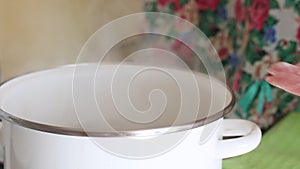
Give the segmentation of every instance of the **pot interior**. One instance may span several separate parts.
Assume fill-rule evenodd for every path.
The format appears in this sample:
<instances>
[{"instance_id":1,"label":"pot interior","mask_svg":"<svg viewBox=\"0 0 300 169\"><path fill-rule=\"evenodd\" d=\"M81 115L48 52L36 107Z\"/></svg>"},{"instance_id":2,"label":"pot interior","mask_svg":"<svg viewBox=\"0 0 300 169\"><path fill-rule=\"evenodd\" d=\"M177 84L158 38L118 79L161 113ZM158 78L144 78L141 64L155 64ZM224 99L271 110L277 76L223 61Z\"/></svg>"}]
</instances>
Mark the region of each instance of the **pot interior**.
<instances>
[{"instance_id":1,"label":"pot interior","mask_svg":"<svg viewBox=\"0 0 300 169\"><path fill-rule=\"evenodd\" d=\"M0 88L0 107L2 111L2 116L8 120L30 128L46 131L53 132L49 127L58 127L62 130L70 131L75 133L81 131L100 133L120 133L156 129L180 128L184 126L200 126L218 119L222 117L231 110L234 103L234 99L232 93L225 84L203 73L186 71L186 70L152 68L134 65L110 65L82 64L62 67L28 74L11 80L3 84Z\"/></svg>"}]
</instances>

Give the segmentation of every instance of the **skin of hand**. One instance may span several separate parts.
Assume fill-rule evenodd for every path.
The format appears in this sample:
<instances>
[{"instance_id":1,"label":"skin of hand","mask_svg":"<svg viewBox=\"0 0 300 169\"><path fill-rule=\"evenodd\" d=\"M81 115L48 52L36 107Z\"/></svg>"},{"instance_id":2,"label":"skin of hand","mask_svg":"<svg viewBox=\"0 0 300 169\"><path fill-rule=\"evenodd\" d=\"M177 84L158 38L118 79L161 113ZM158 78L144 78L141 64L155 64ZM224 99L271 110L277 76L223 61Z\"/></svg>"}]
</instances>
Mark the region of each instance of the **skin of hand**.
<instances>
[{"instance_id":1,"label":"skin of hand","mask_svg":"<svg viewBox=\"0 0 300 169\"><path fill-rule=\"evenodd\" d=\"M294 65L287 63L283 62L279 62L274 64L268 69L269 76L266 76L265 80L272 85L282 89L286 91L295 95L300 96L300 64Z\"/></svg>"}]
</instances>

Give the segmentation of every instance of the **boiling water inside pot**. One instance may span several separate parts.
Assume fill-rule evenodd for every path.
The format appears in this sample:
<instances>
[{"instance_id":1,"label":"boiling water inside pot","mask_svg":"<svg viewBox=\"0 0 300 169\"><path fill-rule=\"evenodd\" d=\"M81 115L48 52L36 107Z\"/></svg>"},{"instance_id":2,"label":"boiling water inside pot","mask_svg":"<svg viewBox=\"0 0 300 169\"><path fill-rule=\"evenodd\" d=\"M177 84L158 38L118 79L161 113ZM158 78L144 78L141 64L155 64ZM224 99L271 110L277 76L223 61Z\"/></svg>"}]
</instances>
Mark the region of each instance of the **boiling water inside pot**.
<instances>
[{"instance_id":1,"label":"boiling water inside pot","mask_svg":"<svg viewBox=\"0 0 300 169\"><path fill-rule=\"evenodd\" d=\"M186 124L212 116L222 112L232 101L231 94L224 84L214 79L211 79L205 74L173 69L150 69L144 66L126 65L103 65L99 66L95 64L82 64L82 65L62 67L30 74L15 79L1 86L0 95L6 96L1 98L0 103L1 109L9 114L18 118L42 124L67 128L82 129L88 130L88 132L104 132L127 131L175 126Z\"/></svg>"}]
</instances>

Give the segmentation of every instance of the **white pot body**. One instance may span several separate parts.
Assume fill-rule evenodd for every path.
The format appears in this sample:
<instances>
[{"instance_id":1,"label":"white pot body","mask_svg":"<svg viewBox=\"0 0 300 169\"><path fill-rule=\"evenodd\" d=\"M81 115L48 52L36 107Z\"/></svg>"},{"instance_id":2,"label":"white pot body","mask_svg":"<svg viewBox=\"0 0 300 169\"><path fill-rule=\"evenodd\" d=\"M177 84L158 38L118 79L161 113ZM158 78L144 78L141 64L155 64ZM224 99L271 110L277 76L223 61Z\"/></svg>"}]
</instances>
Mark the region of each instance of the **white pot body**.
<instances>
[{"instance_id":1,"label":"white pot body","mask_svg":"<svg viewBox=\"0 0 300 169\"><path fill-rule=\"evenodd\" d=\"M160 169L170 168L175 169L190 168L221 169L222 159L247 153L257 147L261 138L260 129L254 124L248 121L240 120L223 120L222 111L207 118L199 119L188 125L179 125L189 123L188 114L180 115L174 114L183 119L171 127L168 122L172 115L172 111L168 112L166 119L159 119L151 123L138 126L134 123L124 121L119 116L113 115L113 109L109 108L110 103L108 89L109 85L102 83L109 81L111 76L103 76L109 79L100 80L102 86L99 91L101 96L105 96L105 109L114 127L118 128L119 134L103 125L105 121L95 121L94 116L84 119L84 125L89 126L91 120L97 127L91 126L90 131L100 131L101 134L96 137L81 136L82 132L73 132L72 128L79 129L80 125L73 107L72 97L74 97L74 91L70 90L72 83L73 67L64 67L55 70L51 70L39 73L34 73L11 81L0 87L0 98L1 114L4 119L2 132L4 144L4 163L5 169L111 169L151 169L155 168ZM203 111L211 109L228 111L233 106L231 101L228 101L227 97L231 98L230 93L226 88L218 83L214 83L216 92L219 97L224 96L227 101L224 109L222 104L213 103L212 108L204 104L199 108ZM214 92L210 92L205 88L212 85L206 82L207 77L198 76L198 83L205 87L199 90L203 100L205 104L210 93L214 97ZM95 92L87 90L79 95L83 102L88 102L82 106L87 114L95 110L89 105L89 92ZM169 102L177 103L173 90L167 88L166 95L171 95ZM138 88L142 94L144 89L148 89L149 83L142 82ZM79 79L80 87L90 89L85 83L90 80L84 79ZM242 136L239 138L222 140L222 136ZM179 78L188 76L179 72L175 73ZM135 67L124 67L128 70L136 71ZM143 99L137 93L136 97L138 102ZM174 104L170 104L171 108L166 106L166 110L172 110ZM160 84L170 84L159 79ZM223 96L220 91L225 91Z\"/></svg>"},{"instance_id":2,"label":"white pot body","mask_svg":"<svg viewBox=\"0 0 300 169\"><path fill-rule=\"evenodd\" d=\"M164 154L153 157L142 159L130 159L114 155L104 150L98 146L91 140L87 137L73 136L69 136L54 134L32 130L5 122L4 124L5 160L5 169L61 169L100 169L117 169L121 168L134 169L139 169L168 168L179 169L186 168L221 169L221 157L218 152L217 146L220 141L220 135L217 131L205 144L200 145L199 140L203 127L196 128L178 145ZM127 139L125 138L99 138L102 139L109 139L113 141L116 139ZM125 143L123 146L128 146Z\"/></svg>"},{"instance_id":3,"label":"white pot body","mask_svg":"<svg viewBox=\"0 0 300 169\"><path fill-rule=\"evenodd\" d=\"M235 120L224 120L239 128L241 122L243 125L240 130L227 128L222 125L223 119L221 119L208 125L220 125L214 133L205 143L201 143L200 139L204 126L192 129L190 133L184 138L182 142L172 148L171 150L160 155L143 159L133 159L121 157L108 152L101 148L92 140L88 137L74 136L69 136L38 131L26 128L6 122L5 121L3 126L4 148L4 159L5 169L70 169L76 168L77 169L97 169L101 168L106 169L117 169L121 168L132 169L138 169L169 168L178 169L187 168L222 169L222 158L227 158L246 153L256 148L260 140L261 134L256 125L247 121ZM220 131L225 129L230 131L233 136L241 133L245 134L245 131L251 133L245 138L231 139L231 144L221 139L226 131ZM112 141L122 141L128 138L117 137L115 138L96 138L99 139L104 139ZM166 137L170 137L170 135L175 135L180 133L166 134ZM129 146L125 144L120 143L120 146ZM132 146L129 148L135 149L136 147Z\"/></svg>"}]
</instances>

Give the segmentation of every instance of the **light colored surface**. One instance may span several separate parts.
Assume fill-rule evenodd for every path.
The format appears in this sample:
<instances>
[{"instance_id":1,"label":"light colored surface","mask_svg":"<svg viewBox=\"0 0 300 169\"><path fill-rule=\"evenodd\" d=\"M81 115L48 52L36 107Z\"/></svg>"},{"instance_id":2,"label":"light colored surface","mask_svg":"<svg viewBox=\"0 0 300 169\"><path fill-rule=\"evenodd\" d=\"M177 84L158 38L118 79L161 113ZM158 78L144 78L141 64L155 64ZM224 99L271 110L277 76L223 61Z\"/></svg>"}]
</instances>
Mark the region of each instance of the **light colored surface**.
<instances>
[{"instance_id":1,"label":"light colored surface","mask_svg":"<svg viewBox=\"0 0 300 169\"><path fill-rule=\"evenodd\" d=\"M105 24L119 17L141 11L142 9L141 0L51 0L0 0L0 46L1 70L3 75L2 80L5 80L14 76L22 74L30 71L42 69L64 64L74 63L81 48L84 43L92 33Z\"/></svg>"}]
</instances>

